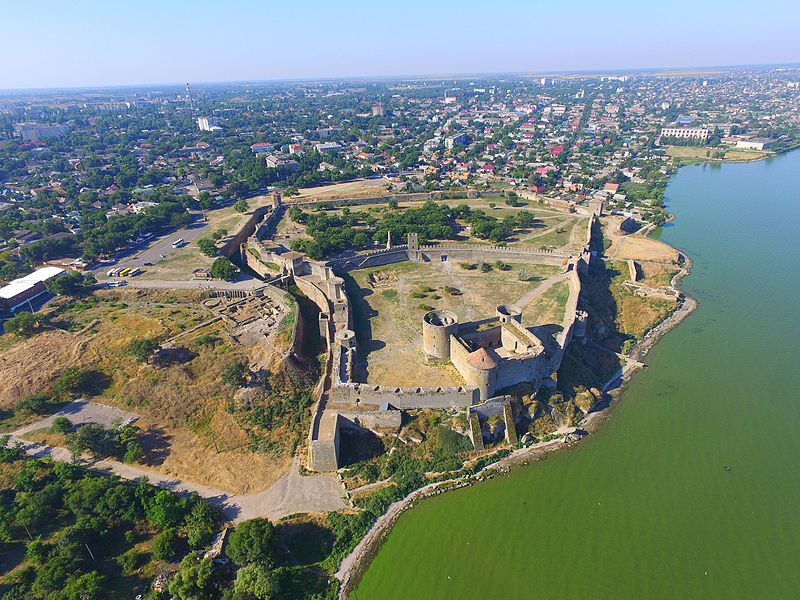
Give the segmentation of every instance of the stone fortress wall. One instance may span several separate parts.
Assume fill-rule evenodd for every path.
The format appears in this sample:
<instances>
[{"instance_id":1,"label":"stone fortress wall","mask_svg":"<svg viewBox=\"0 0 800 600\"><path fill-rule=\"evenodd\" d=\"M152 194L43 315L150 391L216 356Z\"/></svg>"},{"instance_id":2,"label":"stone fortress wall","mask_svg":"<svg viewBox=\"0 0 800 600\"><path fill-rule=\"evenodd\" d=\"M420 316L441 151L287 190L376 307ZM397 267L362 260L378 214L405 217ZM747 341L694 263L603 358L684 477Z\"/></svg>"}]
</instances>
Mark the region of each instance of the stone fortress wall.
<instances>
[{"instance_id":1,"label":"stone fortress wall","mask_svg":"<svg viewBox=\"0 0 800 600\"><path fill-rule=\"evenodd\" d=\"M590 216L585 245L578 256L517 248L472 244L419 245L415 234L410 234L407 245L338 258L325 263L310 260L298 254L260 240L259 234L281 210L280 197L264 212L241 250L242 261L255 271L274 278L290 278L320 309L318 326L327 346L326 370L316 390L308 441L308 467L317 472L338 470L340 427L355 426L394 428L399 421L400 409L441 408L467 408L469 423L478 422L478 414L469 412L470 408L490 400L496 391L524 381L539 385L559 368L566 347L573 337L585 335L586 313L578 310L582 274L587 272L591 256L589 244L599 209ZM334 275L334 268L340 271L412 260L424 262L447 260L451 258L461 260L517 260L534 258L538 261L565 266L570 293L556 348L545 351L542 341L519 324L519 315L501 306L494 317L479 322L460 325L454 314L426 316L422 324L423 346L433 359L450 360L465 379L466 385L457 387L404 387L353 382L353 371L358 351L352 320L352 311L342 278ZM277 276L264 262L277 264L282 272ZM475 356L476 348L485 350L488 356Z\"/></svg>"}]
</instances>

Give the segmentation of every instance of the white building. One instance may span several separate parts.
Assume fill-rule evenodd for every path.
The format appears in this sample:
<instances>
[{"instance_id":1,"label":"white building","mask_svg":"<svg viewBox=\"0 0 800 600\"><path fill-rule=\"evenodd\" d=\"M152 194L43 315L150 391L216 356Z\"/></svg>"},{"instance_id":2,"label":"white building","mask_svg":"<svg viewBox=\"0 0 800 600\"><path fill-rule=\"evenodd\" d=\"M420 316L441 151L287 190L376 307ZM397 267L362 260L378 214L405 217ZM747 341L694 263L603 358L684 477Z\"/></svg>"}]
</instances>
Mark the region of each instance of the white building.
<instances>
[{"instance_id":1,"label":"white building","mask_svg":"<svg viewBox=\"0 0 800 600\"><path fill-rule=\"evenodd\" d=\"M773 139L765 137L759 138L752 138L745 140L738 140L736 143L736 149L757 150L763 150L769 147L774 141Z\"/></svg>"},{"instance_id":2,"label":"white building","mask_svg":"<svg viewBox=\"0 0 800 600\"><path fill-rule=\"evenodd\" d=\"M222 129L218 125L216 119L209 117L197 117L197 125L201 131L218 131Z\"/></svg>"},{"instance_id":3,"label":"white building","mask_svg":"<svg viewBox=\"0 0 800 600\"><path fill-rule=\"evenodd\" d=\"M664 127L661 131L661 136L666 137L682 139L695 139L705 141L709 135L709 129L702 127Z\"/></svg>"},{"instance_id":4,"label":"white building","mask_svg":"<svg viewBox=\"0 0 800 600\"><path fill-rule=\"evenodd\" d=\"M21 307L28 305L30 301L46 293L45 282L50 279L66 272L63 268L48 266L39 269L21 278L12 281L0 289L0 313L11 313Z\"/></svg>"}]
</instances>

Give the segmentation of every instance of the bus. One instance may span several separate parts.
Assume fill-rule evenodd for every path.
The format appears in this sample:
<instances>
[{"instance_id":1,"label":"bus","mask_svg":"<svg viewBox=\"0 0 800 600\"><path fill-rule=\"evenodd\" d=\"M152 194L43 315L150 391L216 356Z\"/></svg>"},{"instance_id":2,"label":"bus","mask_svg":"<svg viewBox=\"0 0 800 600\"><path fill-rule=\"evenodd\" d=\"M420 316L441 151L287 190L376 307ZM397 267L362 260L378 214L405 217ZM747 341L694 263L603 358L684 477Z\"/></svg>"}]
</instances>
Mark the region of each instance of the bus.
<instances>
[{"instance_id":1,"label":"bus","mask_svg":"<svg viewBox=\"0 0 800 600\"><path fill-rule=\"evenodd\" d=\"M179 238L172 243L172 247L177 249L187 244L183 238Z\"/></svg>"}]
</instances>

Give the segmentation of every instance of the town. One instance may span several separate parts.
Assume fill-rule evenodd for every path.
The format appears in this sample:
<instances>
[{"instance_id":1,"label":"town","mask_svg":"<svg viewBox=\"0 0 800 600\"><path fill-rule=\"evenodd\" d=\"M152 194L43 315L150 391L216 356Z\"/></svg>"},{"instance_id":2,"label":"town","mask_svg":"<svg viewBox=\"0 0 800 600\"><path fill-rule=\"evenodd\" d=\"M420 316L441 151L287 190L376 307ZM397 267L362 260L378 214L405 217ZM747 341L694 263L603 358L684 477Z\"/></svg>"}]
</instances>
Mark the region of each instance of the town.
<instances>
[{"instance_id":1,"label":"town","mask_svg":"<svg viewBox=\"0 0 800 600\"><path fill-rule=\"evenodd\" d=\"M243 598L344 597L356 585L373 525L390 509L397 515L417 499L494 477L510 465L571 444L595 430L615 392L642 363L650 345L697 306L678 286L691 267L690 256L648 235L672 219L664 201L668 178L682 165L759 161L800 147L800 67L756 67L678 72L661 71L372 80L265 82L7 93L0 96L0 421L3 456L37 514L0 512L0 541L16 551L17 564L2 581L46 595L68 584L80 592L99 570L125 579L122 593L206 598L187 582L207 567L209 587L243 579L242 571L269 582L273 594ZM73 549L48 541L47 506L71 511L79 521L92 512L90 485L63 464L108 476L107 489L132 503L122 522L137 525L114 543L125 551L97 571L84 560L80 577L30 566ZM49 480L70 490L63 500L47 496ZM24 454L43 459L30 468L21 466ZM254 540L270 546L255 560Z\"/></svg>"}]
</instances>

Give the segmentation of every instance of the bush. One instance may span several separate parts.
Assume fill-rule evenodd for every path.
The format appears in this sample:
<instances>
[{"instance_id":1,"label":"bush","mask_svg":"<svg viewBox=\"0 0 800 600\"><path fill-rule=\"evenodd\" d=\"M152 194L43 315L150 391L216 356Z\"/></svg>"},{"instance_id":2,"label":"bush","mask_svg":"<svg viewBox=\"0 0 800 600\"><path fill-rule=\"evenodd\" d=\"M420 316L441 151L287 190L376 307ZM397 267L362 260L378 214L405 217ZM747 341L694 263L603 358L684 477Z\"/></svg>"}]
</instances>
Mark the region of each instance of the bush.
<instances>
[{"instance_id":1,"label":"bush","mask_svg":"<svg viewBox=\"0 0 800 600\"><path fill-rule=\"evenodd\" d=\"M53 393L60 398L72 394L77 394L86 390L89 383L90 375L89 371L88 371L75 366L65 369L59 377L53 383Z\"/></svg>"},{"instance_id":2,"label":"bush","mask_svg":"<svg viewBox=\"0 0 800 600\"><path fill-rule=\"evenodd\" d=\"M479 265L479 270L483 273L487 273L491 271L492 270L492 266L487 263L483 262Z\"/></svg>"},{"instance_id":3,"label":"bush","mask_svg":"<svg viewBox=\"0 0 800 600\"><path fill-rule=\"evenodd\" d=\"M124 576L131 576L136 572L142 559L142 555L134 549L130 549L117 557L116 562L120 568Z\"/></svg>"},{"instance_id":4,"label":"bush","mask_svg":"<svg viewBox=\"0 0 800 600\"><path fill-rule=\"evenodd\" d=\"M72 422L68 418L63 416L58 416L53 422L51 426L51 431L55 433L61 434L65 434L69 433L72 429Z\"/></svg>"},{"instance_id":5,"label":"bush","mask_svg":"<svg viewBox=\"0 0 800 600\"><path fill-rule=\"evenodd\" d=\"M207 333L199 335L194 341L194 345L201 347L212 346L216 344L220 341L218 337L213 334Z\"/></svg>"},{"instance_id":6,"label":"bush","mask_svg":"<svg viewBox=\"0 0 800 600\"><path fill-rule=\"evenodd\" d=\"M128 351L140 362L144 362L158 349L159 345L155 340L147 338L136 338L130 341Z\"/></svg>"},{"instance_id":7,"label":"bush","mask_svg":"<svg viewBox=\"0 0 800 600\"><path fill-rule=\"evenodd\" d=\"M217 241L223 238L228 234L227 230L223 228L220 228L216 230L211 234L211 239L216 242Z\"/></svg>"},{"instance_id":8,"label":"bush","mask_svg":"<svg viewBox=\"0 0 800 600\"><path fill-rule=\"evenodd\" d=\"M22 414L44 414L47 410L47 405L49 400L48 396L41 394L28 396L17 401L14 407L14 412Z\"/></svg>"},{"instance_id":9,"label":"bush","mask_svg":"<svg viewBox=\"0 0 800 600\"><path fill-rule=\"evenodd\" d=\"M4 325L4 329L5 333L12 333L22 337L30 337L41 329L41 323L38 317L34 314L23 311L17 314L6 321Z\"/></svg>"},{"instance_id":10,"label":"bush","mask_svg":"<svg viewBox=\"0 0 800 600\"><path fill-rule=\"evenodd\" d=\"M245 382L245 377L249 372L249 368L245 362L239 359L235 360L224 368L221 375L221 381L227 385L234 387L241 387Z\"/></svg>"},{"instance_id":11,"label":"bush","mask_svg":"<svg viewBox=\"0 0 800 600\"><path fill-rule=\"evenodd\" d=\"M161 561L169 562L175 559L177 555L177 547L178 537L175 529L170 528L164 530L154 538L152 549L152 555L153 559Z\"/></svg>"}]
</instances>

